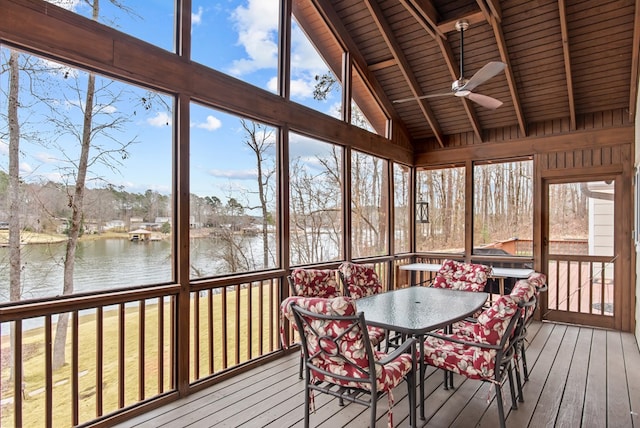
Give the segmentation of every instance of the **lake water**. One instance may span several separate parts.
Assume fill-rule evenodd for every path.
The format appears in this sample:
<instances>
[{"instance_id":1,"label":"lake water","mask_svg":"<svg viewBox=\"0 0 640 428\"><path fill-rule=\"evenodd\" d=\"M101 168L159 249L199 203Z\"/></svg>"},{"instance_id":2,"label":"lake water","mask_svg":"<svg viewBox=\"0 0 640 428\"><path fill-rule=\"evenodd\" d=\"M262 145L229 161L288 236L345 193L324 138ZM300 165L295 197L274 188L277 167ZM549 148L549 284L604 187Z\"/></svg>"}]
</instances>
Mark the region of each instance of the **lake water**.
<instances>
[{"instance_id":1,"label":"lake water","mask_svg":"<svg viewBox=\"0 0 640 428\"><path fill-rule=\"evenodd\" d=\"M97 239L78 243L74 273L74 293L80 293L135 286L173 282L171 247L170 241L132 242L126 239ZM21 257L22 271L21 281L23 299L50 297L62 294L63 284L63 263L65 252L65 242L56 244L30 244L22 247ZM222 265L219 255L220 247L214 239L198 239L191 251L192 266L196 266L201 277L218 273ZM9 279L8 248L0 248L0 302L7 302L9 298Z\"/></svg>"}]
</instances>

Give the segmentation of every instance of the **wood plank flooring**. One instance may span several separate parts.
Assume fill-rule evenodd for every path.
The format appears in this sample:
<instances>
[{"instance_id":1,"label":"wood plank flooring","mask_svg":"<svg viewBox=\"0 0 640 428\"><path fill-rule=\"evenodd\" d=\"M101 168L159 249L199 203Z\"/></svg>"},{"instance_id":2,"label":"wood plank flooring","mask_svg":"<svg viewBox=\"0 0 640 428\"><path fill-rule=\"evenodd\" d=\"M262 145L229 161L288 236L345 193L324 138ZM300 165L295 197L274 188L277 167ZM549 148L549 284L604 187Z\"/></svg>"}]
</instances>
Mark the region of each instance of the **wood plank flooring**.
<instances>
[{"instance_id":1,"label":"wood plank flooring","mask_svg":"<svg viewBox=\"0 0 640 428\"><path fill-rule=\"evenodd\" d=\"M525 403L519 403L518 410L512 410L508 382L503 388L508 427L640 427L640 353L633 334L545 322L532 324L529 330L527 356L531 376L524 386ZM303 381L298 379L298 354L294 353L130 420L119 426L145 428L166 427L301 427L304 413ZM455 390L445 391L442 387L442 372L428 368L425 384L425 421L419 421L419 426L438 427L497 427L498 423L495 389L490 384L455 376ZM316 413L311 415L311 425L319 427L366 427L369 420L368 408L355 404L340 407L336 400L321 394L315 394ZM394 427L408 427L408 401L405 383L393 391L395 402L393 409ZM388 400L384 396L379 402L377 427L387 427Z\"/></svg>"}]
</instances>

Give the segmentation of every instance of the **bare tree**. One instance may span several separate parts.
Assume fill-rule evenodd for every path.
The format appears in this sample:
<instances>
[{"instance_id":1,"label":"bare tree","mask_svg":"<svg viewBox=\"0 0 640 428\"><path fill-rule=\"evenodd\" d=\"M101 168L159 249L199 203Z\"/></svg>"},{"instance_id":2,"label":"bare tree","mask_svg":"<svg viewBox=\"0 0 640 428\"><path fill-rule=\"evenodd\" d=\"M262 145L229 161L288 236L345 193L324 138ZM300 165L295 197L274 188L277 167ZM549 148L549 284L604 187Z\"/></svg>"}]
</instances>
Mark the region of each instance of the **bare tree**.
<instances>
[{"instance_id":1,"label":"bare tree","mask_svg":"<svg viewBox=\"0 0 640 428\"><path fill-rule=\"evenodd\" d=\"M262 228L261 232L263 248L263 254L262 267L265 268L269 267L270 250L268 237L270 213L269 208L269 203L273 196L271 181L275 173L275 165L267 165L266 155L269 150L273 151L275 145L273 129L259 123L252 121L241 119L241 124L245 132L244 142L252 151L255 155L256 159L258 194L259 206L255 207L247 207L250 209L256 208L260 210L262 215Z\"/></svg>"}]
</instances>

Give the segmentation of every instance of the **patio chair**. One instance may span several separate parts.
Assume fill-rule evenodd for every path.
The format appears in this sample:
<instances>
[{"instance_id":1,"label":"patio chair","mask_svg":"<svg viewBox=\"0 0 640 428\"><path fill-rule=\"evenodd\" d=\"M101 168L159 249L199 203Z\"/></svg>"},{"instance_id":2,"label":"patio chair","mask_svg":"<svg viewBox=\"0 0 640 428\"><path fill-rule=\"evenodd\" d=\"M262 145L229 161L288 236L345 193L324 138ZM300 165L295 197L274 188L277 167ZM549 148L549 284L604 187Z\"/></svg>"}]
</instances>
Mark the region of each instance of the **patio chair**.
<instances>
[{"instance_id":1,"label":"patio chair","mask_svg":"<svg viewBox=\"0 0 640 428\"><path fill-rule=\"evenodd\" d=\"M519 401L524 401L522 390L522 381L520 373L520 364L519 362L522 358L524 377L525 381L529 379L526 370L525 342L527 332L526 328L531 321L532 316L537 304L536 286L526 278L516 281L509 295L512 299L520 308L520 316L516 325L513 336L510 340L514 342L516 378L517 382ZM477 324L477 319L470 318L453 324L452 331L457 334L472 337Z\"/></svg>"},{"instance_id":2,"label":"patio chair","mask_svg":"<svg viewBox=\"0 0 640 428\"><path fill-rule=\"evenodd\" d=\"M510 386L512 402L512 409L517 409L515 390L513 381L512 364L515 352L514 332L521 313L518 306L510 296L501 296L487 309L479 316L470 335L455 333L446 334L440 333L429 333L424 342L424 355L421 356L426 364L473 379L490 382L496 386L496 399L501 427L505 428L505 419L501 388L506 376Z\"/></svg>"},{"instance_id":3,"label":"patio chair","mask_svg":"<svg viewBox=\"0 0 640 428\"><path fill-rule=\"evenodd\" d=\"M345 295L356 299L379 293L383 291L382 285L376 272L372 265L368 264L357 264L349 262L343 262L338 268L338 273L342 282Z\"/></svg>"},{"instance_id":4,"label":"patio chair","mask_svg":"<svg viewBox=\"0 0 640 428\"><path fill-rule=\"evenodd\" d=\"M332 298L342 295L338 284L336 271L331 269L317 269L295 268L287 278L290 288L291 296L316 297Z\"/></svg>"},{"instance_id":5,"label":"patio chair","mask_svg":"<svg viewBox=\"0 0 640 428\"><path fill-rule=\"evenodd\" d=\"M390 354L374 350L370 341L363 312L357 313L354 300L348 297L339 297L332 299L308 298L290 301L284 311L292 314L302 339L305 363L305 406L304 427L310 427L310 413L314 408L314 392L325 393L338 398L341 406L344 400L370 406L370 427L376 427L376 411L378 399L386 393L389 401L388 425L393 426L392 408L393 404L392 389L398 386L403 379L407 382L411 425L416 427L415 339L409 338Z\"/></svg>"},{"instance_id":6,"label":"patio chair","mask_svg":"<svg viewBox=\"0 0 640 428\"><path fill-rule=\"evenodd\" d=\"M383 292L383 287L372 264L357 264L349 262L343 262L338 268L338 274L343 285L344 295L356 299ZM389 332L381 328L369 326L369 330L370 338L374 346L379 346L384 340L387 347L391 344ZM391 341L396 342L401 339L393 337Z\"/></svg>"},{"instance_id":7,"label":"patio chair","mask_svg":"<svg viewBox=\"0 0 640 428\"><path fill-rule=\"evenodd\" d=\"M460 262L453 260L444 260L440 268L432 282L431 286L441 288L447 288L466 291L474 291L479 292L484 290L488 277L491 271L491 267L486 265Z\"/></svg>"},{"instance_id":8,"label":"patio chair","mask_svg":"<svg viewBox=\"0 0 640 428\"><path fill-rule=\"evenodd\" d=\"M523 329L523 336L521 341L520 341L518 350L521 357L523 369L523 374L525 382L529 380L529 372L526 359L525 345L527 328L531 323L536 310L539 306L540 293L547 291L546 276L545 274L538 272L533 272L528 278L529 283L534 287L534 297L535 299L534 304L527 307L524 312Z\"/></svg>"},{"instance_id":9,"label":"patio chair","mask_svg":"<svg viewBox=\"0 0 640 428\"><path fill-rule=\"evenodd\" d=\"M295 268L287 278L290 289L291 296L332 298L342 295L338 286L336 271L329 269L317 269ZM302 379L303 373L303 365L304 363L302 350L301 350L299 374L300 379Z\"/></svg>"}]
</instances>

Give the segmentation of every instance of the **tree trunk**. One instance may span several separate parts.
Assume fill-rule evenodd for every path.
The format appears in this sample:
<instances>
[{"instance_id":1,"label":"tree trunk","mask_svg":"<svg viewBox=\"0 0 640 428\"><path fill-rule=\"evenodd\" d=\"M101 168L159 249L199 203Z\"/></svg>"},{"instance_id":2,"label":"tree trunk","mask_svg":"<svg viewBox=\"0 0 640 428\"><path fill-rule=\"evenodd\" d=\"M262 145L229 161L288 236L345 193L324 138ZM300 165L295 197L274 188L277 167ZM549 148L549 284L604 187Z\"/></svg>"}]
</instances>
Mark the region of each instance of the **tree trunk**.
<instances>
[{"instance_id":1,"label":"tree trunk","mask_svg":"<svg viewBox=\"0 0 640 428\"><path fill-rule=\"evenodd\" d=\"M10 80L8 110L9 134L9 155L8 210L9 238L8 242L10 271L9 272L9 301L14 302L21 300L21 260L20 237L20 219L19 214L20 198L19 156L20 134L20 126L18 118L19 96L19 56L18 52L11 50L9 61L9 70ZM15 339L15 324L11 323L10 335L11 357L10 361L11 369L11 379L19 379L13 372L16 351L14 347Z\"/></svg>"},{"instance_id":2,"label":"tree trunk","mask_svg":"<svg viewBox=\"0 0 640 428\"><path fill-rule=\"evenodd\" d=\"M68 232L66 251L64 262L63 295L72 294L74 289L74 272L76 248L81 229L83 214L83 202L91 139L95 86L95 75L91 72L88 77L85 105L81 149L76 182L73 195L69 195L69 206L72 212ZM61 368L66 363L65 350L69 313L61 313L58 318L54 343L52 366L54 370Z\"/></svg>"}]
</instances>

